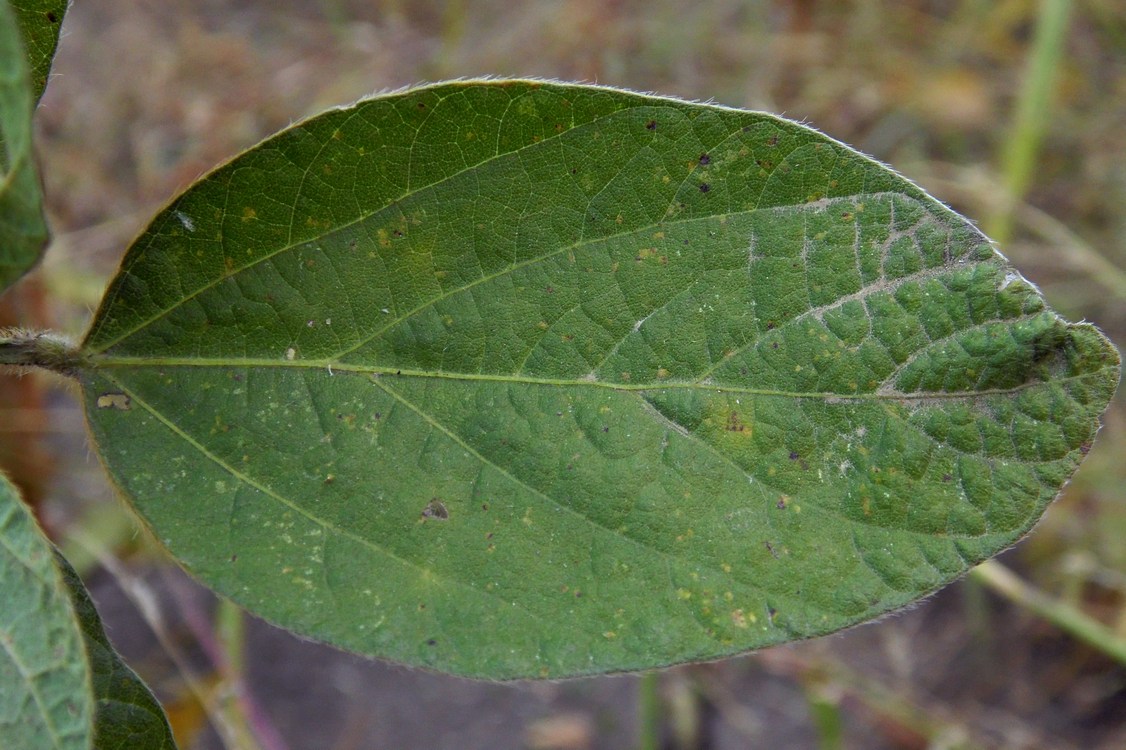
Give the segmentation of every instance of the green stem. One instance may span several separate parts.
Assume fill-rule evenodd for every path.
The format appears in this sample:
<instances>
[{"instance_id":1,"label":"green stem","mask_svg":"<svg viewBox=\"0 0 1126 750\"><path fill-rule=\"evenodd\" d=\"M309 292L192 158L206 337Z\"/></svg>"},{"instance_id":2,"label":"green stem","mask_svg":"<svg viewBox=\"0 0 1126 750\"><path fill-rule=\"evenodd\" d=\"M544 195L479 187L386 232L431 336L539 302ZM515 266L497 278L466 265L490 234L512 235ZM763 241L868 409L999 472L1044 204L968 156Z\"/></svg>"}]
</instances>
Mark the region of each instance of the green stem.
<instances>
[{"instance_id":1,"label":"green stem","mask_svg":"<svg viewBox=\"0 0 1126 750\"><path fill-rule=\"evenodd\" d=\"M21 329L2 329L0 333L0 366L6 365L21 367L40 367L65 375L73 375L85 364L85 357L72 342L61 336L48 332L38 332Z\"/></svg>"},{"instance_id":2,"label":"green stem","mask_svg":"<svg viewBox=\"0 0 1126 750\"><path fill-rule=\"evenodd\" d=\"M1126 665L1126 641L1115 634L1113 630L1066 603L1053 598L1025 582L996 560L988 560L971 571L970 576L1016 604L1047 620L1064 631Z\"/></svg>"},{"instance_id":3,"label":"green stem","mask_svg":"<svg viewBox=\"0 0 1126 750\"><path fill-rule=\"evenodd\" d=\"M221 704L228 725L233 728L238 738L239 747L266 749L269 745L260 737L255 724L254 707L248 695L245 677L245 617L242 609L232 602L221 597L215 614L214 629L220 652L217 666L224 681L224 699Z\"/></svg>"},{"instance_id":4,"label":"green stem","mask_svg":"<svg viewBox=\"0 0 1126 750\"><path fill-rule=\"evenodd\" d=\"M223 648L225 659L225 667L229 679L241 681L244 673L245 633L245 624L242 608L226 599L220 598L216 614L216 634Z\"/></svg>"},{"instance_id":5,"label":"green stem","mask_svg":"<svg viewBox=\"0 0 1126 750\"><path fill-rule=\"evenodd\" d=\"M1022 200L1030 185L1042 141L1050 116L1051 105L1069 22L1072 0L1042 0L1035 33L1011 129L1006 138L1001 157L1001 171L1006 190L1006 203L987 225L987 234L1002 245L1010 239L1013 223L1013 208Z\"/></svg>"},{"instance_id":6,"label":"green stem","mask_svg":"<svg viewBox=\"0 0 1126 750\"><path fill-rule=\"evenodd\" d=\"M659 673L651 671L640 675L638 687L639 695L639 750L659 750L660 745L661 705L659 694Z\"/></svg>"},{"instance_id":7,"label":"green stem","mask_svg":"<svg viewBox=\"0 0 1126 750\"><path fill-rule=\"evenodd\" d=\"M807 701L813 725L818 737L818 747L822 750L840 750L843 746L843 723L839 703L839 696L832 695L834 691L829 681L816 677L804 686Z\"/></svg>"}]
</instances>

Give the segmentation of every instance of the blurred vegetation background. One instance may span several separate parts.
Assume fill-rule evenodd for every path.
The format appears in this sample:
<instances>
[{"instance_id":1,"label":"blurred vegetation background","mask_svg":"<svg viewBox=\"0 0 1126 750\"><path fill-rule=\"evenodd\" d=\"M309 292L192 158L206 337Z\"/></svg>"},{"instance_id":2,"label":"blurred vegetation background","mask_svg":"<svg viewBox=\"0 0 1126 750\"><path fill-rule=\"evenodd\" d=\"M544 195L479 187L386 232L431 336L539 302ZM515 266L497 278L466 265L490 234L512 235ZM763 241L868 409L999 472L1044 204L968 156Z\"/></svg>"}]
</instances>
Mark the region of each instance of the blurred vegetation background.
<instances>
[{"instance_id":1,"label":"blurred vegetation background","mask_svg":"<svg viewBox=\"0 0 1126 750\"><path fill-rule=\"evenodd\" d=\"M293 121L369 94L424 81L490 75L580 80L776 112L808 123L889 164L983 226L1063 315L1095 322L1122 347L1126 337L1126 4L1119 0L697 0L691 3L645 0L77 0L67 15L52 78L37 115L38 143L55 237L43 265L0 302L0 326L18 322L80 335L128 242L164 202L204 172ZM114 641L165 700L183 748L518 748L580 750L587 748L1123 748L1126 744L1126 404L1119 396L1084 467L1031 536L991 569L951 586L910 612L833 637L652 675L540 684L486 685L369 662L291 637L241 614L193 585L134 526L86 446L80 412L63 381L34 375L0 386L0 462L23 486L46 526L89 581Z\"/></svg>"}]
</instances>

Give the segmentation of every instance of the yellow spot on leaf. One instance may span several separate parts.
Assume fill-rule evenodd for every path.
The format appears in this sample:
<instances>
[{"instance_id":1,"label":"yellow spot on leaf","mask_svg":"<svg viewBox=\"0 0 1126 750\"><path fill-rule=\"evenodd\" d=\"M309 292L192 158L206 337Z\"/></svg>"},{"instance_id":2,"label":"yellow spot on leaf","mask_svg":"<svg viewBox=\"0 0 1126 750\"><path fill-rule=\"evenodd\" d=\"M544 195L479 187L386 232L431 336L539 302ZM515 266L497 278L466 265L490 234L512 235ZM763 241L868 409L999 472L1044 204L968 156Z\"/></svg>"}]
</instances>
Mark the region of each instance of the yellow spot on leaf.
<instances>
[{"instance_id":1,"label":"yellow spot on leaf","mask_svg":"<svg viewBox=\"0 0 1126 750\"><path fill-rule=\"evenodd\" d=\"M126 411L131 409L131 399L127 394L121 393L105 393L97 397L96 404L97 408L102 409L113 409Z\"/></svg>"}]
</instances>

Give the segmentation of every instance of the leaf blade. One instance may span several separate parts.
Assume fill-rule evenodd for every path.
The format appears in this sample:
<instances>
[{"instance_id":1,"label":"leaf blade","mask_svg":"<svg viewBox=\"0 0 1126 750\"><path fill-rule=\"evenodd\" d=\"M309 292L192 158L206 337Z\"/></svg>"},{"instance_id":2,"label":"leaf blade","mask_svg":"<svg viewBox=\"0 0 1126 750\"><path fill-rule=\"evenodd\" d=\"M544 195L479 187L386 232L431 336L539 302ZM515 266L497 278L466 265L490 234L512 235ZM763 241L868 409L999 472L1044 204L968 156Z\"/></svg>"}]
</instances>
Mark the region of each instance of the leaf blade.
<instances>
[{"instance_id":1,"label":"leaf blade","mask_svg":"<svg viewBox=\"0 0 1126 750\"><path fill-rule=\"evenodd\" d=\"M9 287L37 261L49 237L42 206L42 196L32 148L32 119L35 103L27 58L16 17L8 3L0 3L0 80L0 290Z\"/></svg>"},{"instance_id":2,"label":"leaf blade","mask_svg":"<svg viewBox=\"0 0 1126 750\"><path fill-rule=\"evenodd\" d=\"M176 750L171 728L162 707L145 684L121 658L108 639L100 618L84 584L66 559L56 552L55 561L74 608L76 618L83 637L91 670L93 697L95 706L93 742L91 746L96 750L110 750L116 748L134 748L138 750Z\"/></svg>"},{"instance_id":3,"label":"leaf blade","mask_svg":"<svg viewBox=\"0 0 1126 750\"><path fill-rule=\"evenodd\" d=\"M90 747L93 706L89 673L83 643L67 593L54 562L54 552L7 478L0 474L0 593L5 604L0 610L0 679L6 687L0 694L0 743L6 747L83 748Z\"/></svg>"},{"instance_id":4,"label":"leaf blade","mask_svg":"<svg viewBox=\"0 0 1126 750\"><path fill-rule=\"evenodd\" d=\"M88 417L108 467L169 547L199 576L271 620L357 651L482 677L556 676L631 669L720 656L838 629L908 603L1021 537L1078 464L1116 382L1117 355L1096 330L1061 321L973 227L888 170L815 132L770 116L594 88L518 82L446 84L377 99L303 123L220 169L175 202L132 247L83 346L97 367L84 375ZM160 498L204 498L188 509Z\"/></svg>"},{"instance_id":5,"label":"leaf blade","mask_svg":"<svg viewBox=\"0 0 1126 750\"><path fill-rule=\"evenodd\" d=\"M10 0L25 43L28 65L31 72L34 98L37 102L42 96L46 86L61 31L62 22L69 5L68 0Z\"/></svg>"}]
</instances>

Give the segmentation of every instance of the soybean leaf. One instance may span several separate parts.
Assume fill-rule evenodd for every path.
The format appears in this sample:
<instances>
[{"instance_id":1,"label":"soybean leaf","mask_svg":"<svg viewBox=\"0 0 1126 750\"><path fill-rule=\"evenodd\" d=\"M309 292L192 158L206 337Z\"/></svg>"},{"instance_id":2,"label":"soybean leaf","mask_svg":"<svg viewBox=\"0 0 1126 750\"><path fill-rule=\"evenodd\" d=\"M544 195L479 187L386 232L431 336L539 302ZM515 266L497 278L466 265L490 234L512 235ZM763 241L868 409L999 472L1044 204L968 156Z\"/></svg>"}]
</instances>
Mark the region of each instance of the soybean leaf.
<instances>
[{"instance_id":1,"label":"soybean leaf","mask_svg":"<svg viewBox=\"0 0 1126 750\"><path fill-rule=\"evenodd\" d=\"M54 552L9 480L0 474L0 656L0 748L49 748L53 750L84 750L90 746L93 705L88 667L82 638L68 594L55 563Z\"/></svg>"},{"instance_id":2,"label":"soybean leaf","mask_svg":"<svg viewBox=\"0 0 1126 750\"><path fill-rule=\"evenodd\" d=\"M82 632L92 677L93 697L95 704L93 749L98 750L174 750L176 746L168 721L162 708L148 688L113 648L107 637L97 612L83 583L66 559L56 552L55 558L71 600Z\"/></svg>"},{"instance_id":3,"label":"soybean leaf","mask_svg":"<svg viewBox=\"0 0 1126 750\"><path fill-rule=\"evenodd\" d=\"M34 95L34 99L38 101L45 89L59 38L63 19L68 8L69 0L11 0L11 4L24 41L27 59L30 70Z\"/></svg>"},{"instance_id":4,"label":"soybean leaf","mask_svg":"<svg viewBox=\"0 0 1126 750\"><path fill-rule=\"evenodd\" d=\"M1093 326L1062 321L973 226L885 167L808 128L774 116L593 87L520 81L445 83L372 99L295 125L210 174L174 201L131 247L83 344L85 405L95 443L115 481L175 556L200 579L273 622L354 651L482 678L552 677L629 670L722 656L834 631L914 602L1025 535L1085 455L1117 380L1118 353Z\"/></svg>"},{"instance_id":5,"label":"soybean leaf","mask_svg":"<svg viewBox=\"0 0 1126 750\"><path fill-rule=\"evenodd\" d=\"M16 17L6 0L0 0L0 291L8 287L35 263L47 241L48 235L42 207L42 196L32 150L32 117L36 98L33 94L30 74Z\"/></svg>"}]
</instances>

